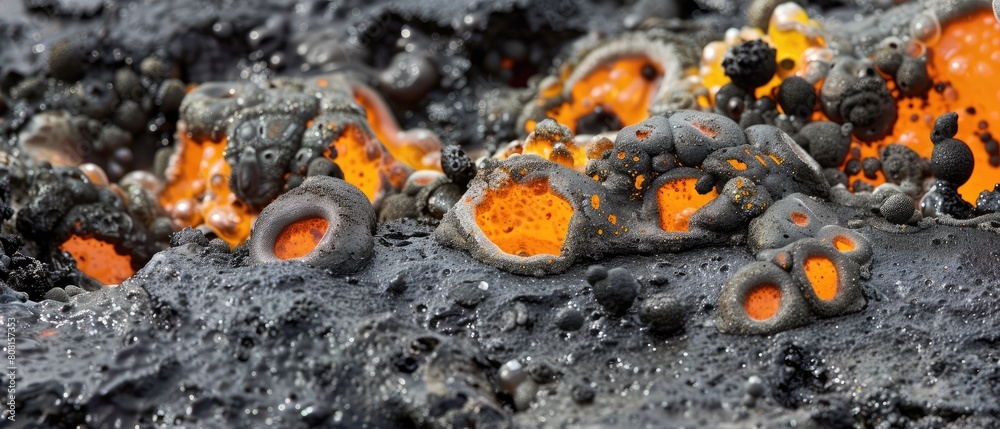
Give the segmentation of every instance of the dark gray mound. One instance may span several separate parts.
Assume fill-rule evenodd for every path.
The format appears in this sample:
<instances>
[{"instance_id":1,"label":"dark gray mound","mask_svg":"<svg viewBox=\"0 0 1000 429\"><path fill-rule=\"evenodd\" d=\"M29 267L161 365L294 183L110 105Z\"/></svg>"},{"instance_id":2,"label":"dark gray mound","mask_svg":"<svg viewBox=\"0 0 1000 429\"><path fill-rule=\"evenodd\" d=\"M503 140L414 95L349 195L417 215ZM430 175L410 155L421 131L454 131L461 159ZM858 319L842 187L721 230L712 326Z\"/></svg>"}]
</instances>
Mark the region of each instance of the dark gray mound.
<instances>
[{"instance_id":1,"label":"dark gray mound","mask_svg":"<svg viewBox=\"0 0 1000 429\"><path fill-rule=\"evenodd\" d=\"M608 259L602 265L627 269L641 284L637 301L621 318L607 314L593 297L581 265L562 275L534 279L500 272L432 241L430 225L409 222L380 225L373 263L356 275L340 278L295 262L236 268L234 256L189 243L158 254L142 271L119 287L70 297L70 303L1 304L0 313L18 319L18 422L38 422L47 427L173 426L228 427L661 427L665 422L691 427L853 427L990 427L1000 421L1000 355L1000 298L994 280L1000 277L1000 257L994 233L940 226L899 235L867 227L860 231L874 243L873 277L862 283L869 306L861 312L766 337L721 335L713 325L719 289L724 280L753 258L743 248L709 248L685 253ZM687 316L681 333L653 334L640 321L641 303L655 294L675 298ZM583 313L583 327L559 323L564 307Z\"/></svg>"}]
</instances>

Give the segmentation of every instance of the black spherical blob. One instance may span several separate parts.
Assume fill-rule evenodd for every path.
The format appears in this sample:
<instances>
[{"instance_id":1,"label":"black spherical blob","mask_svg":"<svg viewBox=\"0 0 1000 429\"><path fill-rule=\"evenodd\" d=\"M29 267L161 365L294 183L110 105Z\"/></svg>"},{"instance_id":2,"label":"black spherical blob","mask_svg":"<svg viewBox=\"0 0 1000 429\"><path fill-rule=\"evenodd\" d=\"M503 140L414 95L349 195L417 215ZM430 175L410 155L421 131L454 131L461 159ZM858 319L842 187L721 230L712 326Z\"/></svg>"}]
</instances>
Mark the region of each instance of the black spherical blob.
<instances>
[{"instance_id":1,"label":"black spherical blob","mask_svg":"<svg viewBox=\"0 0 1000 429\"><path fill-rule=\"evenodd\" d=\"M156 102L164 112L176 112L179 108L183 99L186 94L185 84L178 79L168 79L161 84L158 90L156 98Z\"/></svg>"},{"instance_id":2,"label":"black spherical blob","mask_svg":"<svg viewBox=\"0 0 1000 429\"><path fill-rule=\"evenodd\" d=\"M908 147L900 144L891 144L886 146L881 150L880 155L882 166L882 170L888 182L899 184L906 181L918 184L922 182L930 173L926 160L920 157L921 156Z\"/></svg>"},{"instance_id":3,"label":"black spherical blob","mask_svg":"<svg viewBox=\"0 0 1000 429\"><path fill-rule=\"evenodd\" d=\"M890 133L898 116L896 101L883 80L879 77L862 77L852 83L844 93L842 101L839 106L839 115L844 121L853 124L853 133L860 140L869 142L881 139Z\"/></svg>"},{"instance_id":4,"label":"black spherical blob","mask_svg":"<svg viewBox=\"0 0 1000 429\"><path fill-rule=\"evenodd\" d=\"M87 58L87 52L76 42L69 38L64 38L51 46L48 58L48 64L51 75L57 79L67 82L74 82L83 77L85 69L85 62Z\"/></svg>"},{"instance_id":5,"label":"black spherical blob","mask_svg":"<svg viewBox=\"0 0 1000 429\"><path fill-rule=\"evenodd\" d=\"M862 160L862 169L866 177L870 179L874 179L877 177L877 173L882 169L882 165L879 159L874 157L868 157Z\"/></svg>"},{"instance_id":6,"label":"black spherical blob","mask_svg":"<svg viewBox=\"0 0 1000 429\"><path fill-rule=\"evenodd\" d=\"M931 159L931 168L934 175L937 179L948 182L957 187L962 185L971 177L974 166L974 157L972 151L964 142L955 139L947 138L936 144L933 149Z\"/></svg>"},{"instance_id":7,"label":"black spherical blob","mask_svg":"<svg viewBox=\"0 0 1000 429\"><path fill-rule=\"evenodd\" d=\"M935 145L946 139L952 138L958 133L958 114L955 112L948 112L939 116L936 120L931 135L931 140Z\"/></svg>"},{"instance_id":8,"label":"black spherical blob","mask_svg":"<svg viewBox=\"0 0 1000 429\"><path fill-rule=\"evenodd\" d=\"M567 331L575 331L581 328L585 322L585 318L582 312L574 308L566 307L561 309L556 313L555 320L555 324L560 330Z\"/></svg>"},{"instance_id":9,"label":"black spherical blob","mask_svg":"<svg viewBox=\"0 0 1000 429\"><path fill-rule=\"evenodd\" d=\"M139 104L134 101L128 100L120 103L114 114L114 123L123 129L134 134L140 132L145 128L147 119Z\"/></svg>"},{"instance_id":10,"label":"black spherical blob","mask_svg":"<svg viewBox=\"0 0 1000 429\"><path fill-rule=\"evenodd\" d=\"M608 274L608 270L603 265L599 265L595 264L588 267L585 274L587 282L592 285L596 284L597 282L606 278Z\"/></svg>"},{"instance_id":11,"label":"black spherical blob","mask_svg":"<svg viewBox=\"0 0 1000 429\"><path fill-rule=\"evenodd\" d=\"M602 306L610 313L614 315L622 315L630 308L638 293L639 284L627 270L621 267L617 267L607 271L607 277L594 283L592 288L594 296L598 303Z\"/></svg>"},{"instance_id":12,"label":"black spherical blob","mask_svg":"<svg viewBox=\"0 0 1000 429\"><path fill-rule=\"evenodd\" d=\"M895 193L884 201L880 208L880 213L890 222L896 224L906 224L913 216L915 207L913 198L903 193Z\"/></svg>"},{"instance_id":13,"label":"black spherical blob","mask_svg":"<svg viewBox=\"0 0 1000 429\"><path fill-rule=\"evenodd\" d=\"M141 84L139 76L134 71L127 67L123 67L116 70L113 81L113 86L121 100L132 100L137 101L141 100L144 95L145 91Z\"/></svg>"},{"instance_id":14,"label":"black spherical blob","mask_svg":"<svg viewBox=\"0 0 1000 429\"><path fill-rule=\"evenodd\" d=\"M442 170L449 179L454 183L463 188L467 187L469 182L476 176L478 170L475 164L459 146L455 145L443 146L441 153L441 162Z\"/></svg>"},{"instance_id":15,"label":"black spherical blob","mask_svg":"<svg viewBox=\"0 0 1000 429\"><path fill-rule=\"evenodd\" d=\"M732 47L725 55L722 64L725 74L738 86L747 90L752 90L765 84L772 79L777 69L776 56L776 50L760 39L741 43Z\"/></svg>"},{"instance_id":16,"label":"black spherical blob","mask_svg":"<svg viewBox=\"0 0 1000 429\"><path fill-rule=\"evenodd\" d=\"M803 78L797 76L793 76L785 79L778 88L777 101L785 114L802 118L809 118L812 114L816 105L817 97L815 87Z\"/></svg>"},{"instance_id":17,"label":"black spherical blob","mask_svg":"<svg viewBox=\"0 0 1000 429\"><path fill-rule=\"evenodd\" d=\"M728 83L720 88L715 97L716 112L737 121L739 121L743 114L747 109L752 108L753 95L732 83Z\"/></svg>"},{"instance_id":18,"label":"black spherical blob","mask_svg":"<svg viewBox=\"0 0 1000 429\"><path fill-rule=\"evenodd\" d=\"M903 61L905 54L897 47L895 48L887 46L876 51L873 60L875 65L879 70L887 75L891 76L895 75Z\"/></svg>"},{"instance_id":19,"label":"black spherical blob","mask_svg":"<svg viewBox=\"0 0 1000 429\"><path fill-rule=\"evenodd\" d=\"M54 287L44 294L44 299L57 301L66 303L69 302L69 296L64 289L58 287Z\"/></svg>"},{"instance_id":20,"label":"black spherical blob","mask_svg":"<svg viewBox=\"0 0 1000 429\"><path fill-rule=\"evenodd\" d=\"M927 67L927 60L923 57L919 58L905 57L896 72L895 79L898 87L903 95L912 97L925 95L933 86L933 82L929 75Z\"/></svg>"},{"instance_id":21,"label":"black spherical blob","mask_svg":"<svg viewBox=\"0 0 1000 429\"><path fill-rule=\"evenodd\" d=\"M667 293L659 293L651 296L643 302L639 310L640 321L644 324L649 327L650 331L656 334L670 334L678 331L683 327L685 320L683 308L679 302Z\"/></svg>"},{"instance_id":22,"label":"black spherical blob","mask_svg":"<svg viewBox=\"0 0 1000 429\"><path fill-rule=\"evenodd\" d=\"M830 121L815 121L803 126L798 135L808 141L808 153L823 167L837 167L842 165L849 151L851 142L850 133L850 128Z\"/></svg>"}]
</instances>

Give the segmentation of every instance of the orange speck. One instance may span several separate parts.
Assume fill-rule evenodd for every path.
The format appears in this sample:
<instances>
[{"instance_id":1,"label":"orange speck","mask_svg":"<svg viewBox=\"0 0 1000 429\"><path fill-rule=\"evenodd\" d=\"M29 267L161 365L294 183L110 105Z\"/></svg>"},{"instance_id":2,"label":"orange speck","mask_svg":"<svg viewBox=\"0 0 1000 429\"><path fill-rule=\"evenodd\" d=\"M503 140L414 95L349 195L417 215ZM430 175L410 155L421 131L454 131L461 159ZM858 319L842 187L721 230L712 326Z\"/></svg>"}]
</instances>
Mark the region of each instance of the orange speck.
<instances>
[{"instance_id":1,"label":"orange speck","mask_svg":"<svg viewBox=\"0 0 1000 429\"><path fill-rule=\"evenodd\" d=\"M660 217L660 225L663 230L669 232L689 232L689 219L699 209L714 199L717 195L715 189L704 195L698 193L695 189L698 178L687 177L672 180L663 184L657 191L656 195Z\"/></svg>"},{"instance_id":2,"label":"orange speck","mask_svg":"<svg viewBox=\"0 0 1000 429\"><path fill-rule=\"evenodd\" d=\"M767 320L774 316L778 312L781 303L782 295L781 289L772 284L756 285L746 296L743 303L743 307L749 317L752 319L760 321Z\"/></svg>"},{"instance_id":3,"label":"orange speck","mask_svg":"<svg viewBox=\"0 0 1000 429\"><path fill-rule=\"evenodd\" d=\"M594 194L595 195L592 195L590 199L590 203L593 209L595 210L599 210L600 206L600 198L598 195Z\"/></svg>"},{"instance_id":4,"label":"orange speck","mask_svg":"<svg viewBox=\"0 0 1000 429\"><path fill-rule=\"evenodd\" d=\"M820 256L812 256L805 259L803 268L807 278L816 295L820 300L827 301L835 298L838 292L838 273L835 265L830 259Z\"/></svg>"},{"instance_id":5,"label":"orange speck","mask_svg":"<svg viewBox=\"0 0 1000 429\"><path fill-rule=\"evenodd\" d=\"M609 215L608 217L608 221L613 225L616 225L617 223L617 216L613 215Z\"/></svg>"},{"instance_id":6,"label":"orange speck","mask_svg":"<svg viewBox=\"0 0 1000 429\"><path fill-rule=\"evenodd\" d=\"M645 129L640 129L636 131L636 135L637 139L642 140L644 140L648 138L651 133L651 130L647 128L643 128Z\"/></svg>"},{"instance_id":7,"label":"orange speck","mask_svg":"<svg viewBox=\"0 0 1000 429\"><path fill-rule=\"evenodd\" d=\"M488 189L482 201L476 208L475 220L480 229L486 237L505 253L525 257L543 254L560 255L574 211L569 202L560 195L552 191L547 180L543 179L520 183L509 180L498 188Z\"/></svg>"},{"instance_id":8,"label":"orange speck","mask_svg":"<svg viewBox=\"0 0 1000 429\"><path fill-rule=\"evenodd\" d=\"M57 334L58 332L57 330L53 329L48 329L39 333L39 338L46 338Z\"/></svg>"},{"instance_id":9,"label":"orange speck","mask_svg":"<svg viewBox=\"0 0 1000 429\"><path fill-rule=\"evenodd\" d=\"M794 211L790 213L790 220L798 226L805 227L809 225L810 221L809 216L804 213L798 211Z\"/></svg>"},{"instance_id":10,"label":"orange speck","mask_svg":"<svg viewBox=\"0 0 1000 429\"><path fill-rule=\"evenodd\" d=\"M635 179L634 185L636 189L642 189L643 184L645 180L645 179L644 175L639 174Z\"/></svg>"},{"instance_id":11,"label":"orange speck","mask_svg":"<svg viewBox=\"0 0 1000 429\"><path fill-rule=\"evenodd\" d=\"M730 159L726 161L736 170L739 171L743 171L747 169L747 165L741 161L736 159Z\"/></svg>"},{"instance_id":12,"label":"orange speck","mask_svg":"<svg viewBox=\"0 0 1000 429\"><path fill-rule=\"evenodd\" d=\"M60 249L71 254L77 262L77 266L82 272L106 285L120 283L136 272L131 268L131 255L122 255L116 252L113 244L94 238L87 238L73 235L61 245Z\"/></svg>"},{"instance_id":13,"label":"orange speck","mask_svg":"<svg viewBox=\"0 0 1000 429\"><path fill-rule=\"evenodd\" d=\"M274 253L279 259L284 260L302 257L313 251L325 235L328 228L328 224L327 220L321 217L312 217L297 221L285 227L279 235L274 244Z\"/></svg>"}]
</instances>

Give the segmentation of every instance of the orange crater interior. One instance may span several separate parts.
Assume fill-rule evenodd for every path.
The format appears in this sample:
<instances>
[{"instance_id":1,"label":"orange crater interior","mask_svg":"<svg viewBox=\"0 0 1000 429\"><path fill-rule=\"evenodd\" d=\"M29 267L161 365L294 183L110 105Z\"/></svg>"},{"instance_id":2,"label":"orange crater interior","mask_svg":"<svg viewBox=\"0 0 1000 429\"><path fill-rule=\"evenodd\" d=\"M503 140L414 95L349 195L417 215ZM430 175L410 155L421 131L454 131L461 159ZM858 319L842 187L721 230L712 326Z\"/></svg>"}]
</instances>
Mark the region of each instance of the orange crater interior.
<instances>
[{"instance_id":1,"label":"orange crater interior","mask_svg":"<svg viewBox=\"0 0 1000 429\"><path fill-rule=\"evenodd\" d=\"M657 190L656 195L659 211L661 228L668 232L688 232L690 217L699 209L713 200L717 195L715 190L703 195L698 193L695 188L698 179L691 177L677 179L666 182Z\"/></svg>"},{"instance_id":2,"label":"orange crater interior","mask_svg":"<svg viewBox=\"0 0 1000 429\"><path fill-rule=\"evenodd\" d=\"M774 316L778 312L781 303L782 295L781 289L772 284L762 284L754 287L746 296L743 303L743 307L747 314L750 318L758 321L767 320Z\"/></svg>"},{"instance_id":3,"label":"orange crater interior","mask_svg":"<svg viewBox=\"0 0 1000 429\"><path fill-rule=\"evenodd\" d=\"M273 250L275 254L279 259L284 260L298 258L306 255L313 251L327 232L328 226L327 220L321 217L311 217L296 221L285 227L275 241Z\"/></svg>"},{"instance_id":4,"label":"orange crater interior","mask_svg":"<svg viewBox=\"0 0 1000 429\"><path fill-rule=\"evenodd\" d=\"M481 203L476 206L476 223L485 236L505 253L525 257L533 256L541 254L560 255L567 235L574 210L566 199L552 191L547 180L542 179L519 183L509 180L497 189L488 189Z\"/></svg>"},{"instance_id":5,"label":"orange crater interior","mask_svg":"<svg viewBox=\"0 0 1000 429\"><path fill-rule=\"evenodd\" d=\"M821 300L828 301L836 297L838 290L838 273L836 267L832 261L826 257L816 256L812 256L805 259L803 267L805 274L817 297Z\"/></svg>"},{"instance_id":6,"label":"orange crater interior","mask_svg":"<svg viewBox=\"0 0 1000 429\"><path fill-rule=\"evenodd\" d=\"M575 133L578 120L591 113L599 106L606 112L616 115L624 126L632 125L648 118L648 110L652 97L658 88L662 79L663 71L645 56L623 57L614 62L599 67L577 82L571 89L572 99L548 111L547 116L568 127ZM560 86L543 94L543 100L560 94L563 87ZM656 73L652 79L643 78L643 69L651 66ZM533 131L535 124L533 120L526 124L527 131Z\"/></svg>"}]
</instances>

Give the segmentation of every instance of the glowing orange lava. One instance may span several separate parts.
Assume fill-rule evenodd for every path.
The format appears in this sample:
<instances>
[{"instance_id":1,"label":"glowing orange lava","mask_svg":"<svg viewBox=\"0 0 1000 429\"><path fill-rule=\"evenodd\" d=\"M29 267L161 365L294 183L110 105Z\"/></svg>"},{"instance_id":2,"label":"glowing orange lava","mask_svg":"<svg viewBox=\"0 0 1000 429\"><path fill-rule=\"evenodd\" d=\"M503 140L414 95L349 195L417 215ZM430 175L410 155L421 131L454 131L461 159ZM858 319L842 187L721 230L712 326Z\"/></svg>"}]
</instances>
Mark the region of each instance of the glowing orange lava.
<instances>
[{"instance_id":1,"label":"glowing orange lava","mask_svg":"<svg viewBox=\"0 0 1000 429\"><path fill-rule=\"evenodd\" d=\"M699 209L714 199L718 195L714 190L704 195L696 193L695 186L698 180L697 178L680 178L665 183L658 189L656 194L659 210L661 228L668 232L688 232L690 217Z\"/></svg>"},{"instance_id":2,"label":"glowing orange lava","mask_svg":"<svg viewBox=\"0 0 1000 429\"><path fill-rule=\"evenodd\" d=\"M827 301L835 298L838 292L838 273L834 264L831 260L825 257L817 256L806 257L803 268L807 278L816 295L820 300Z\"/></svg>"},{"instance_id":3,"label":"glowing orange lava","mask_svg":"<svg viewBox=\"0 0 1000 429\"><path fill-rule=\"evenodd\" d=\"M547 116L568 127L575 133L579 119L594 112L595 108L600 107L607 113L617 116L623 127L635 124L648 118L648 109L653 96L662 80L663 71L645 56L623 58L597 68L574 84L571 90L572 99L548 111ZM536 121L528 121L526 127L528 132L534 131ZM543 94L542 101L559 94L559 90L555 92ZM644 77L644 68L647 76L652 75L652 80Z\"/></svg>"},{"instance_id":4,"label":"glowing orange lava","mask_svg":"<svg viewBox=\"0 0 1000 429\"><path fill-rule=\"evenodd\" d=\"M119 284L136 272L131 268L131 255L122 255L116 252L113 244L94 238L73 235L61 245L60 249L69 253L75 258L78 267L82 272L106 285L113 284Z\"/></svg>"},{"instance_id":5,"label":"glowing orange lava","mask_svg":"<svg viewBox=\"0 0 1000 429\"><path fill-rule=\"evenodd\" d=\"M769 319L777 313L780 307L782 296L781 289L772 284L762 284L754 287L747 295L744 300L743 307L749 317L752 319L760 321Z\"/></svg>"},{"instance_id":6,"label":"glowing orange lava","mask_svg":"<svg viewBox=\"0 0 1000 429\"><path fill-rule=\"evenodd\" d=\"M483 201L476 207L476 223L487 238L505 253L525 257L543 254L560 256L574 211L566 199L552 191L547 181L543 179L522 183L517 183L511 180L496 189L488 189Z\"/></svg>"},{"instance_id":7,"label":"glowing orange lava","mask_svg":"<svg viewBox=\"0 0 1000 429\"><path fill-rule=\"evenodd\" d=\"M278 236L274 244L274 253L279 259L284 260L302 257L313 251L325 235L328 228L328 224L327 220L321 217L311 217L294 222L286 227Z\"/></svg>"},{"instance_id":8,"label":"glowing orange lava","mask_svg":"<svg viewBox=\"0 0 1000 429\"><path fill-rule=\"evenodd\" d=\"M931 89L926 101L914 98L904 98L898 102L899 116L891 135L873 144L854 143L861 148L861 158L876 156L882 147L891 143L899 143L907 146L926 158L930 158L933 147L929 137L935 120L940 114L952 111L959 113L959 131L955 137L967 143L976 158L972 178L958 190L965 200L974 202L981 191L992 189L1000 180L1000 167L990 165L989 156L978 136L985 131L998 134L993 127L1000 124L1000 50L1000 24L988 8L957 19L943 27L940 40L929 48L929 72L942 91ZM851 183L857 178L875 185L885 182L881 171L874 181L863 176L851 177ZM980 129L981 123L987 127Z\"/></svg>"}]
</instances>

